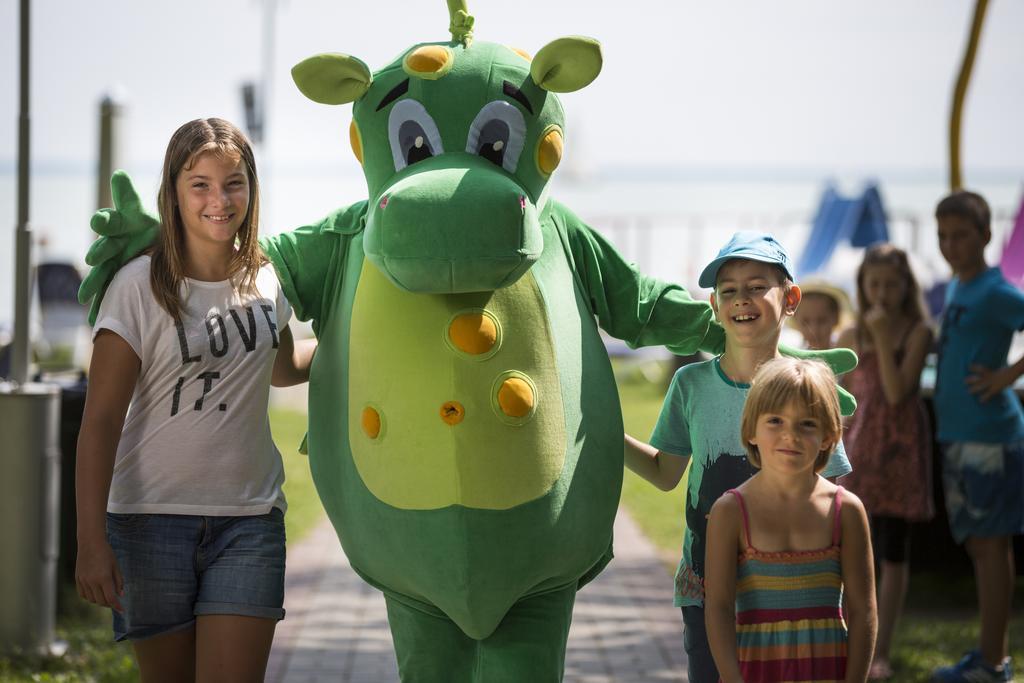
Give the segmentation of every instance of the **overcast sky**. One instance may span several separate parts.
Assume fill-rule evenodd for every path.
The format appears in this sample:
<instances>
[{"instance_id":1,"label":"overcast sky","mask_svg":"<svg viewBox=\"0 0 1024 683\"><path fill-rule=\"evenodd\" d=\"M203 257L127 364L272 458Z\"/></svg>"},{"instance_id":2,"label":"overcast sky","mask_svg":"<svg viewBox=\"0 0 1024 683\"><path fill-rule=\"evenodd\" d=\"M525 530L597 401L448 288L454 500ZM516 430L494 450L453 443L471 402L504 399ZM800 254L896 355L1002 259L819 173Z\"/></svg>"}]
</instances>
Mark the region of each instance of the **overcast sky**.
<instances>
[{"instance_id":1,"label":"overcast sky","mask_svg":"<svg viewBox=\"0 0 1024 683\"><path fill-rule=\"evenodd\" d=\"M974 4L967 0L805 0L705 2L674 0L623 3L552 0L469 0L478 40L507 43L533 53L556 36L590 35L603 42L605 65L600 77L586 89L563 97L569 117L568 142L588 165L603 171L642 166L849 169L871 173L890 168L944 170L949 103ZM92 168L97 141L96 105L103 93L118 87L127 104L124 150L128 167L157 163L174 128L191 118L216 115L242 123L240 84L261 74L261 0L37 0L33 1L32 154L35 161ZM346 141L351 108L322 106L302 98L290 80L289 68L307 56L324 51L349 52L377 69L414 42L446 39L448 19L444 0L349 2L334 0L286 0L277 8L270 156L279 166L337 164L357 171ZM1024 177L1024 1L992 0L966 108L962 149L968 168L994 169ZM7 124L0 128L0 167L11 168L17 152L18 0L0 2L0 24L8 36L0 42L0 111Z\"/></svg>"}]
</instances>

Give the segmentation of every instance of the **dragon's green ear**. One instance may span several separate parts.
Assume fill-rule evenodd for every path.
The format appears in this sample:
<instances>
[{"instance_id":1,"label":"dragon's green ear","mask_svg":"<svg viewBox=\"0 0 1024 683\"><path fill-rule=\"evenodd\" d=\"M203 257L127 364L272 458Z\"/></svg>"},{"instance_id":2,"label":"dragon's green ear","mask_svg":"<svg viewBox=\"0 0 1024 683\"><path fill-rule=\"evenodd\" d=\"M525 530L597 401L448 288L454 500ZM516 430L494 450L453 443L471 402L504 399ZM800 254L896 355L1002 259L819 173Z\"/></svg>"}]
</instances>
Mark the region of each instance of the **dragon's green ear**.
<instances>
[{"instance_id":1,"label":"dragon's green ear","mask_svg":"<svg viewBox=\"0 0 1024 683\"><path fill-rule=\"evenodd\" d=\"M351 103L359 99L369 88L372 82L372 75L367 66L359 59L351 56L337 53L325 53L312 56L299 63L291 71L293 79L301 92L310 99L319 103L335 105Z\"/></svg>"},{"instance_id":2,"label":"dragon's green ear","mask_svg":"<svg viewBox=\"0 0 1024 683\"><path fill-rule=\"evenodd\" d=\"M602 65L602 58L600 42L590 38L575 36L556 39L543 47L531 61L531 75L536 85L548 91L562 93L572 92L583 88L593 81L600 72Z\"/></svg>"}]
</instances>

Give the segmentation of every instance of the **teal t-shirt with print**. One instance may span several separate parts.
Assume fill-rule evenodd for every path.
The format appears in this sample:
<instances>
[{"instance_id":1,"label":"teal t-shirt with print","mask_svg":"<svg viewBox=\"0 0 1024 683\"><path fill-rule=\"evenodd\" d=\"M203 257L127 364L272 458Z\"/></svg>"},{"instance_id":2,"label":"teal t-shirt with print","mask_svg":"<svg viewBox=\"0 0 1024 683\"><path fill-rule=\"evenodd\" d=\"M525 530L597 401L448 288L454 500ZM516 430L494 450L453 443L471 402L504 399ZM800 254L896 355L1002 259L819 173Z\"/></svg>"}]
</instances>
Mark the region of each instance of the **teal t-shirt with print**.
<instances>
[{"instance_id":1,"label":"teal t-shirt with print","mask_svg":"<svg viewBox=\"0 0 1024 683\"><path fill-rule=\"evenodd\" d=\"M704 598L704 560L707 517L714 502L729 489L737 487L757 472L747 459L740 435L741 417L749 385L733 383L720 369L719 358L688 365L677 371L672 380L650 442L658 450L678 456L691 456L685 511L687 528L684 535L682 557L675 574L675 606L702 606ZM829 477L843 476L852 470L841 442L832 454L822 476Z\"/></svg>"},{"instance_id":2,"label":"teal t-shirt with print","mask_svg":"<svg viewBox=\"0 0 1024 683\"><path fill-rule=\"evenodd\" d=\"M1024 413L1012 387L1007 387L985 402L970 391L965 379L974 373L973 366L977 364L996 371L1007 366L1007 358L1015 332L1024 329L1024 293L1006 281L999 267L991 267L964 284L955 276L948 286L940 336L937 373L934 400L938 440L944 442L1009 443L1024 439Z\"/></svg>"}]
</instances>

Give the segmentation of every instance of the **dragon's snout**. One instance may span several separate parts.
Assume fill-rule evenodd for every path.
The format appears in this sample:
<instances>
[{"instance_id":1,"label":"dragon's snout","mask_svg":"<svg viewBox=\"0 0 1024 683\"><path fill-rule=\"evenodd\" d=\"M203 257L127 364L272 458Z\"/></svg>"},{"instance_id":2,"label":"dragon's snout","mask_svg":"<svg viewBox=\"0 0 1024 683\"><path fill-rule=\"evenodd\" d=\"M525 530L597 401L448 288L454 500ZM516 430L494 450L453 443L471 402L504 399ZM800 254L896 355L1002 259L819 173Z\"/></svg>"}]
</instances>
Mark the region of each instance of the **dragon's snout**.
<instances>
[{"instance_id":1,"label":"dragon's snout","mask_svg":"<svg viewBox=\"0 0 1024 683\"><path fill-rule=\"evenodd\" d=\"M512 284L522 276L540 255L543 245L536 207L516 181L486 161L469 155L452 155L458 159L439 157L418 163L385 189L369 211L364 242L366 256L398 286L409 291L435 293L458 293L495 290Z\"/></svg>"}]
</instances>

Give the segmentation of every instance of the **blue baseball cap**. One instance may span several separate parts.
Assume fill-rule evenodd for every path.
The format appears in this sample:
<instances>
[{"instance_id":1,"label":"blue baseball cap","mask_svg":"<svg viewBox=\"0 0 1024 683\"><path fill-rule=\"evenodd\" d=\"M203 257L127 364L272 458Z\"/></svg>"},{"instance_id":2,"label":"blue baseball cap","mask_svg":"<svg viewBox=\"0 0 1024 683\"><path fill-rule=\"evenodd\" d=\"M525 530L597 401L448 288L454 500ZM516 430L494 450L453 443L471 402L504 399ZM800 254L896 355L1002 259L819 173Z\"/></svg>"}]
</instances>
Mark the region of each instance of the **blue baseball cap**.
<instances>
[{"instance_id":1,"label":"blue baseball cap","mask_svg":"<svg viewBox=\"0 0 1024 683\"><path fill-rule=\"evenodd\" d=\"M781 244L771 235L767 233L748 231L742 231L734 234L718 253L717 257L704 268L699 278L699 287L713 289L716 285L717 275L721 267L728 261L735 259L747 259L776 265L783 269L789 279L795 281L791 259Z\"/></svg>"}]
</instances>

